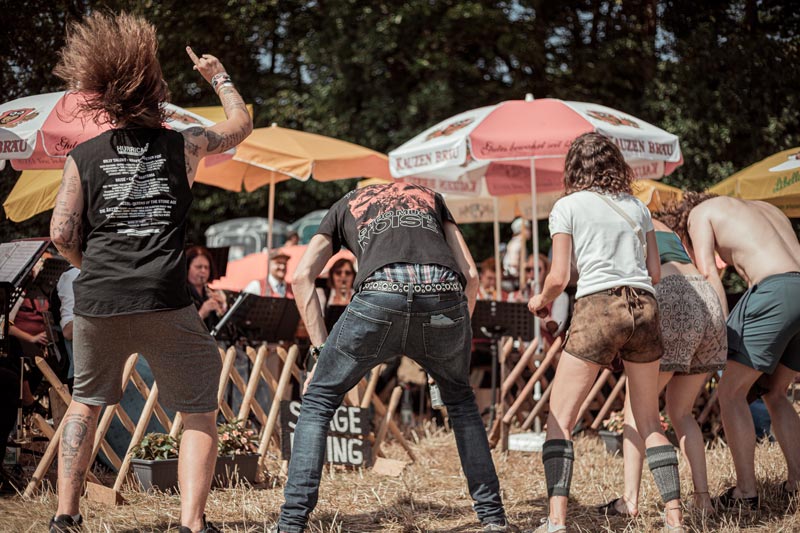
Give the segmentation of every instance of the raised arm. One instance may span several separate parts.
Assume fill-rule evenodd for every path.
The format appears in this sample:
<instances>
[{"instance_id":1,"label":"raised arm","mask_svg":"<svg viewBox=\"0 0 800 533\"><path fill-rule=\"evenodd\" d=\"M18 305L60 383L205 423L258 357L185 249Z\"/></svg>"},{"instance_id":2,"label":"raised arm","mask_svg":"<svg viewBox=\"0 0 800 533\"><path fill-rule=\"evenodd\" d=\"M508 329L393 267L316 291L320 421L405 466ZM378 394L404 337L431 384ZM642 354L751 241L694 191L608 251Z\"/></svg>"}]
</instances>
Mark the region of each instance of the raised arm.
<instances>
[{"instance_id":1,"label":"raised arm","mask_svg":"<svg viewBox=\"0 0 800 533\"><path fill-rule=\"evenodd\" d=\"M477 269L468 247L457 225L447 220L444 224L445 236L449 247L462 273L465 277L467 282L465 289L465 293L467 297L470 315L473 313L476 302L477 293L479 284L479 278Z\"/></svg>"},{"instance_id":2,"label":"raised arm","mask_svg":"<svg viewBox=\"0 0 800 533\"><path fill-rule=\"evenodd\" d=\"M245 104L222 65L216 57L205 53L199 57L187 46L187 53L194 63L194 67L212 86L219 97L227 119L208 128L200 127L193 127L184 131L186 170L190 184L193 183L199 161L207 155L221 153L226 151L242 142L251 132L253 127L251 118Z\"/></svg>"},{"instance_id":3,"label":"raised arm","mask_svg":"<svg viewBox=\"0 0 800 533\"><path fill-rule=\"evenodd\" d=\"M50 237L59 252L63 256L74 266L80 268L82 260L82 216L84 204L83 193L77 166L72 158L68 157L64 169L61 186L57 194L55 205L50 225Z\"/></svg>"}]
</instances>

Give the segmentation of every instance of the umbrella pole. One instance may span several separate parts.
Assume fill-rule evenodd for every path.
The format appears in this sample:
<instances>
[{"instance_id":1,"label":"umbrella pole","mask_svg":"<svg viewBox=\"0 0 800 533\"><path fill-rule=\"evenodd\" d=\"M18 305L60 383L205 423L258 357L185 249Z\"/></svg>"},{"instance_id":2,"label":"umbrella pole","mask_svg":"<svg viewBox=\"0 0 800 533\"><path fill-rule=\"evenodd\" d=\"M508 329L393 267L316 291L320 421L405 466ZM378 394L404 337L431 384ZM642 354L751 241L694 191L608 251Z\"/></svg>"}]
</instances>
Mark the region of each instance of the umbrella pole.
<instances>
[{"instance_id":1,"label":"umbrella pole","mask_svg":"<svg viewBox=\"0 0 800 533\"><path fill-rule=\"evenodd\" d=\"M500 301L502 294L502 275L501 268L500 251L499 247L500 241L498 203L498 197L493 197L494 217L493 224L494 246L495 269L496 277L496 289L495 300Z\"/></svg>"},{"instance_id":2,"label":"umbrella pole","mask_svg":"<svg viewBox=\"0 0 800 533\"><path fill-rule=\"evenodd\" d=\"M530 163L532 214L533 261L534 284L534 295L541 292L540 280L538 268L539 252L538 219L536 191L536 179L535 158L531 158ZM537 342L537 351L542 352L541 322L537 315L535 318L535 338Z\"/></svg>"},{"instance_id":3,"label":"umbrella pole","mask_svg":"<svg viewBox=\"0 0 800 533\"><path fill-rule=\"evenodd\" d=\"M273 246L273 234L274 212L275 190L275 180L274 175L271 175L270 179L268 203L268 224L267 247L267 253L266 286L269 287L270 261L269 257Z\"/></svg>"}]
</instances>

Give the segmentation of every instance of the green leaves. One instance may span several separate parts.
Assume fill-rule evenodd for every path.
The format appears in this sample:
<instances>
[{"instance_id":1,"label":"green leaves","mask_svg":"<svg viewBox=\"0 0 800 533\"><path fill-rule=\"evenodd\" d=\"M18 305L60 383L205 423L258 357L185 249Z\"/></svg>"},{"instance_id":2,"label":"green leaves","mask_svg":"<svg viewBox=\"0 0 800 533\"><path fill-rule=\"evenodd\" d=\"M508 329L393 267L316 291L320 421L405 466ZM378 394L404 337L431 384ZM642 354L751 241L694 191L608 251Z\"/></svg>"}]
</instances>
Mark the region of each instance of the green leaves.
<instances>
[{"instance_id":1,"label":"green leaves","mask_svg":"<svg viewBox=\"0 0 800 533\"><path fill-rule=\"evenodd\" d=\"M162 433L148 433L143 438L140 443L132 448L131 453L134 458L146 460L162 460L176 458L178 457L179 442L168 434Z\"/></svg>"}]
</instances>

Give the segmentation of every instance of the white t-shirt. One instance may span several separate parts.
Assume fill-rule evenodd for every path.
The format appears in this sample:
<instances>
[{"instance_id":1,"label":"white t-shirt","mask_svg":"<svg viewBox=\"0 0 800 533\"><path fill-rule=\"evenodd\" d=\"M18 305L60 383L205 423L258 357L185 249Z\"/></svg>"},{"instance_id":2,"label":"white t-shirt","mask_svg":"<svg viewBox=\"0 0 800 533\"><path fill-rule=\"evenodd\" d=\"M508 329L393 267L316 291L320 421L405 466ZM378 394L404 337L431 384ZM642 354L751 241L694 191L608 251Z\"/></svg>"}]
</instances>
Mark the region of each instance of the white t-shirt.
<instances>
[{"instance_id":1,"label":"white t-shirt","mask_svg":"<svg viewBox=\"0 0 800 533\"><path fill-rule=\"evenodd\" d=\"M57 283L57 292L61 302L60 313L60 325L62 329L68 324L74 320L74 306L75 300L73 288L73 283L76 278L80 274L80 270L76 268L71 268L62 273Z\"/></svg>"},{"instance_id":2,"label":"white t-shirt","mask_svg":"<svg viewBox=\"0 0 800 533\"><path fill-rule=\"evenodd\" d=\"M619 286L629 286L655 293L652 282L647 270L642 243L631 225L615 210L593 192L581 191L566 196L557 201L551 212L549 220L550 234L566 233L572 235L574 259L579 275L576 298ZM625 194L615 195L605 194L607 198L624 211L646 233L654 229L650 213L645 204L633 196Z\"/></svg>"}]
</instances>

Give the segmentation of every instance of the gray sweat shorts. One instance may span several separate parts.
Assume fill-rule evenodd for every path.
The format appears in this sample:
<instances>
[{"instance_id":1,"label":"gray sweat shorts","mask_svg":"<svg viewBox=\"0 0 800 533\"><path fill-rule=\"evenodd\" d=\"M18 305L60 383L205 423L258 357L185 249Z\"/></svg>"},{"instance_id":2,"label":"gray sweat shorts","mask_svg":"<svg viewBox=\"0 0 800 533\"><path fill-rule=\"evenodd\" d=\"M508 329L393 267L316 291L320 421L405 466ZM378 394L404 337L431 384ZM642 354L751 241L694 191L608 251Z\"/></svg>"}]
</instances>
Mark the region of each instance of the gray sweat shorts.
<instances>
[{"instance_id":1,"label":"gray sweat shorts","mask_svg":"<svg viewBox=\"0 0 800 533\"><path fill-rule=\"evenodd\" d=\"M185 413L203 413L216 410L218 385L221 372L221 360L217 346L200 317L195 306L191 305L180 309L106 317L75 316L73 338L75 372L73 399L86 405L101 406L118 404L122 396L122 375L125 362L131 354L138 353L146 359L153 372L159 391L159 403L165 407Z\"/></svg>"}]
</instances>

